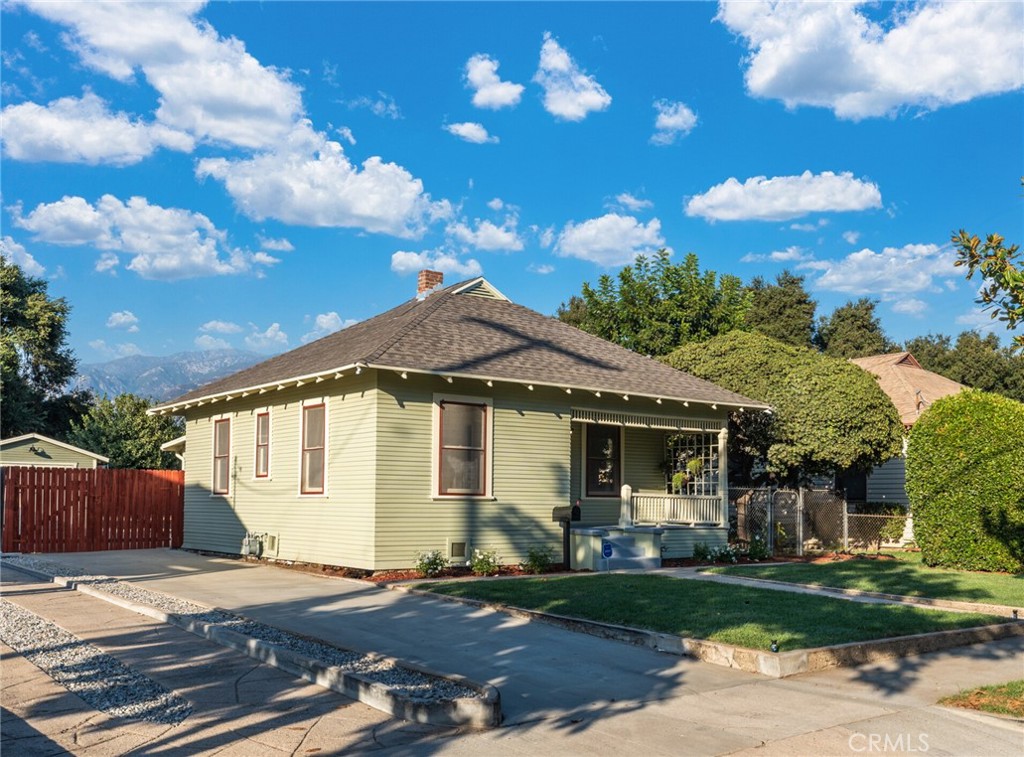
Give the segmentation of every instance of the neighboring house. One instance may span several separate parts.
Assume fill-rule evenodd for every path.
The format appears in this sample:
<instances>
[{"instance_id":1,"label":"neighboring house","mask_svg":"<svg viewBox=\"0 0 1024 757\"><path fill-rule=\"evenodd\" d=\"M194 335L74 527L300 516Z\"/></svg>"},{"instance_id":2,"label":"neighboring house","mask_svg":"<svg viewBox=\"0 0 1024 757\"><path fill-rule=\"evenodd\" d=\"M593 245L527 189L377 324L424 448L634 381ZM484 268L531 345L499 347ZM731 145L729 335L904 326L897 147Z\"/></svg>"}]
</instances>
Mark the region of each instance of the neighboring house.
<instances>
[{"instance_id":1,"label":"neighboring house","mask_svg":"<svg viewBox=\"0 0 1024 757\"><path fill-rule=\"evenodd\" d=\"M37 434L32 433L6 439L0 441L0 465L21 466L35 466L77 468L90 468L105 467L109 462L108 458L78 447Z\"/></svg>"},{"instance_id":2,"label":"neighboring house","mask_svg":"<svg viewBox=\"0 0 1024 757\"><path fill-rule=\"evenodd\" d=\"M910 352L900 352L853 359L853 363L875 375L882 390L889 396L896 408L907 431L911 428L928 406L940 398L957 393L967 387L940 375L923 369ZM849 493L849 499L861 499L871 502L892 502L908 506L909 502L906 492L905 467L905 440L904 454L889 461L871 471L863 482L862 497L855 497L860 491ZM853 482L853 488L858 489L858 482Z\"/></svg>"},{"instance_id":3,"label":"neighboring house","mask_svg":"<svg viewBox=\"0 0 1024 757\"><path fill-rule=\"evenodd\" d=\"M727 537L726 445L727 410L766 406L513 303L482 277L442 289L440 273L423 271L418 297L382 314L203 387L150 410L185 416L185 548L239 554L259 539L264 555L290 560L372 569L409 567L418 552L437 549L455 561L466 561L474 549L494 549L505 563L523 559L533 546L559 547L562 532L553 511L580 501L583 526L647 526L666 555L690 555L694 542L723 545ZM679 495L666 493L670 476L696 458L704 463Z\"/></svg>"}]
</instances>

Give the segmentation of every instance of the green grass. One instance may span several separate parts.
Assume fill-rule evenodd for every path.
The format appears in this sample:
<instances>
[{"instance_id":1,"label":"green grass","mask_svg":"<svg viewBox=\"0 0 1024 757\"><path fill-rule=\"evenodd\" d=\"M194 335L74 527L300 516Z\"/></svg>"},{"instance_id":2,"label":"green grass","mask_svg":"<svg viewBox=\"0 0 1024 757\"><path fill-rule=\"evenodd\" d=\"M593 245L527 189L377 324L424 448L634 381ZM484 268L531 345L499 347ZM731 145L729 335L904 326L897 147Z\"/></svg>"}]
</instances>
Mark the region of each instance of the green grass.
<instances>
[{"instance_id":1,"label":"green grass","mask_svg":"<svg viewBox=\"0 0 1024 757\"><path fill-rule=\"evenodd\" d=\"M766 565L748 565L710 568L711 572L739 576L777 580L783 582L852 589L910 596L1024 607L1024 574L1017 575L960 571L932 568L922 565L919 553L905 553L896 560L851 560L812 564L794 563L770 566Z\"/></svg>"},{"instance_id":2,"label":"green grass","mask_svg":"<svg viewBox=\"0 0 1024 757\"><path fill-rule=\"evenodd\" d=\"M1016 680L1005 684L982 687L945 698L939 702L944 705L979 710L1018 717L1024 717L1024 680Z\"/></svg>"},{"instance_id":3,"label":"green grass","mask_svg":"<svg viewBox=\"0 0 1024 757\"><path fill-rule=\"evenodd\" d=\"M597 621L652 630L692 638L706 639L756 649L766 649L775 638L783 651L995 623L1003 620L989 615L947 612L901 606L857 603L845 600L650 575L615 574L486 581L464 581L422 584L419 588L455 597L463 597Z\"/></svg>"}]
</instances>

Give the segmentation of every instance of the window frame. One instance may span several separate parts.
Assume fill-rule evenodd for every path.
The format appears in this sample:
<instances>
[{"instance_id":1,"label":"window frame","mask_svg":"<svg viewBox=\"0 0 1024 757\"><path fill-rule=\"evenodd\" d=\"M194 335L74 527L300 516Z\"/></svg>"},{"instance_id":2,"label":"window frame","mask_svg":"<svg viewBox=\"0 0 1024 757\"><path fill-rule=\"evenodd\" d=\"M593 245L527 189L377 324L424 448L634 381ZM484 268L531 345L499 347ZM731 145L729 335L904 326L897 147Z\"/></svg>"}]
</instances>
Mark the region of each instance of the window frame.
<instances>
[{"instance_id":1,"label":"window frame","mask_svg":"<svg viewBox=\"0 0 1024 757\"><path fill-rule=\"evenodd\" d=\"M230 495L231 487L231 461L230 463L232 425L230 417L214 418L212 432L212 464L211 487L211 496L225 496ZM218 446L220 424L227 424L227 440L226 449L221 455ZM226 465L224 486L222 490L217 488L218 478L218 463L222 459Z\"/></svg>"},{"instance_id":2,"label":"window frame","mask_svg":"<svg viewBox=\"0 0 1024 757\"><path fill-rule=\"evenodd\" d=\"M272 423L271 414L269 408L256 411L254 424L254 462L253 477L258 480L271 479L271 435ZM266 443L260 444L260 423L262 418L266 418ZM260 472L260 449L265 448L265 472Z\"/></svg>"},{"instance_id":3,"label":"window frame","mask_svg":"<svg viewBox=\"0 0 1024 757\"><path fill-rule=\"evenodd\" d=\"M493 489L494 457L494 406L492 397L485 397L450 394L435 394L433 398L433 416L431 462L431 482L430 497L434 500L494 500ZM443 423L442 404L454 404L476 406L483 408L483 427L481 437L483 447L481 455L483 491L476 493L453 492L442 493L441 485L442 455L445 448L442 443Z\"/></svg>"},{"instance_id":4,"label":"window frame","mask_svg":"<svg viewBox=\"0 0 1024 757\"><path fill-rule=\"evenodd\" d=\"M326 398L303 402L300 407L299 472L298 488L300 497L327 497L328 469L327 463L328 457L328 420L329 416ZM305 489L306 475L306 451L322 449L322 474L321 489ZM307 412L321 407L323 414L322 447L306 447Z\"/></svg>"},{"instance_id":5,"label":"window frame","mask_svg":"<svg viewBox=\"0 0 1024 757\"><path fill-rule=\"evenodd\" d=\"M585 430L582 442L582 475L581 490L583 498L592 499L600 499L619 498L624 480L624 430L622 426L617 424L606 424L587 423L583 424ZM590 492L590 469L591 457L589 453L589 449L592 430L596 428L614 430L617 434L617 458L615 462L617 477L613 484L613 492Z\"/></svg>"}]
</instances>

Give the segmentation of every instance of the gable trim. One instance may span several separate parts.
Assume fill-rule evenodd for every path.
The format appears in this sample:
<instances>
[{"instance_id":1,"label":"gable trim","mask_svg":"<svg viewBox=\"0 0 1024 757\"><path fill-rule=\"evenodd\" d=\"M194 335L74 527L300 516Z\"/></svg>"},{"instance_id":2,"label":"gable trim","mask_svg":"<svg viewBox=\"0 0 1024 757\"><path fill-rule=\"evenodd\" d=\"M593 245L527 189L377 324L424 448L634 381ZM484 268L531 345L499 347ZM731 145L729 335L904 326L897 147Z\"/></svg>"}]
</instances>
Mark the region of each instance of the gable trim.
<instances>
[{"instance_id":1,"label":"gable trim","mask_svg":"<svg viewBox=\"0 0 1024 757\"><path fill-rule=\"evenodd\" d=\"M719 431L727 426L727 419L689 418L609 411L596 409L573 407L571 411L571 420L582 423L623 426L674 431Z\"/></svg>"}]
</instances>

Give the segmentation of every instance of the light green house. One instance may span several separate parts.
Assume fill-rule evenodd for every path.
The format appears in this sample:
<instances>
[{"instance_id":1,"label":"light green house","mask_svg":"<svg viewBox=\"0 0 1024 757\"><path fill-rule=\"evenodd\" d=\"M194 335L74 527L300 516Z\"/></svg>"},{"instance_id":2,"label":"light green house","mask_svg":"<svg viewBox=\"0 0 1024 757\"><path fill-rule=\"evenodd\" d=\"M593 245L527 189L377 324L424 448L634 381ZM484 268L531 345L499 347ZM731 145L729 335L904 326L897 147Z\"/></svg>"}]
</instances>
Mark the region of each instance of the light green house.
<instances>
[{"instance_id":1,"label":"light green house","mask_svg":"<svg viewBox=\"0 0 1024 757\"><path fill-rule=\"evenodd\" d=\"M9 466L61 467L65 468L90 468L105 467L109 462L108 458L81 448L39 434L32 433L0 440L0 465Z\"/></svg>"},{"instance_id":2,"label":"light green house","mask_svg":"<svg viewBox=\"0 0 1024 757\"><path fill-rule=\"evenodd\" d=\"M267 557L376 570L411 566L418 552L439 549L455 562L465 561L474 549L495 550L505 563L520 561L532 547L547 546L560 555L561 529L552 512L578 501L583 515L574 538L575 561L590 564L604 537L646 546L648 558L689 555L696 541L722 545L727 537L726 412L765 406L515 304L482 277L441 289L441 274L421 272L419 296L385 313L212 383L151 410L185 416L185 548L237 554L255 550ZM677 492L670 492L674 472L693 471L688 481L676 476Z\"/></svg>"}]
</instances>

